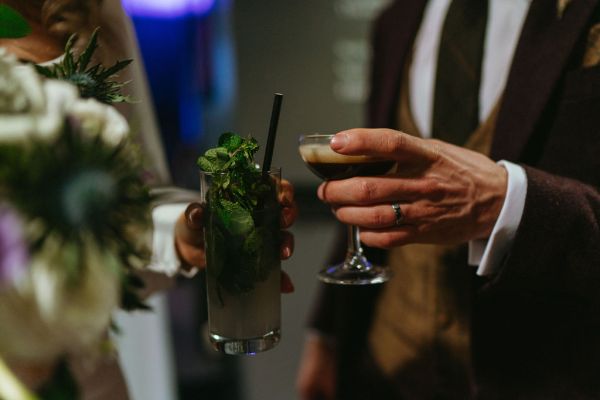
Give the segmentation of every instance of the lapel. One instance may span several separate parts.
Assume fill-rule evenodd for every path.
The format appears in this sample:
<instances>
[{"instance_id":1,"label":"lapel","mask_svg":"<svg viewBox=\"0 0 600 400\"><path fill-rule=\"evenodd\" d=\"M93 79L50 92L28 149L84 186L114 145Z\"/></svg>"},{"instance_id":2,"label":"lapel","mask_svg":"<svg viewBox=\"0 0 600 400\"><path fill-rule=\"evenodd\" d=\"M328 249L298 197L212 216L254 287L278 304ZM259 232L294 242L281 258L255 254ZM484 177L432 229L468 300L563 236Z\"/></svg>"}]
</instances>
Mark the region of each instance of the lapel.
<instances>
[{"instance_id":1,"label":"lapel","mask_svg":"<svg viewBox=\"0 0 600 400\"><path fill-rule=\"evenodd\" d=\"M375 127L390 127L395 125L394 119L403 67L406 61L406 57L410 55L415 36L417 32L427 0L414 0L408 1L404 0L395 2L382 16L378 22L375 38L375 66L372 79L374 96L370 99L370 126Z\"/></svg>"},{"instance_id":2,"label":"lapel","mask_svg":"<svg viewBox=\"0 0 600 400\"><path fill-rule=\"evenodd\" d=\"M598 0L573 0L566 9L561 19L557 19L556 0L533 0L526 18L509 74L495 130L495 135L491 151L492 158L516 161L521 157L524 148L539 122L542 112L558 82L573 48L583 32Z\"/></svg>"}]
</instances>

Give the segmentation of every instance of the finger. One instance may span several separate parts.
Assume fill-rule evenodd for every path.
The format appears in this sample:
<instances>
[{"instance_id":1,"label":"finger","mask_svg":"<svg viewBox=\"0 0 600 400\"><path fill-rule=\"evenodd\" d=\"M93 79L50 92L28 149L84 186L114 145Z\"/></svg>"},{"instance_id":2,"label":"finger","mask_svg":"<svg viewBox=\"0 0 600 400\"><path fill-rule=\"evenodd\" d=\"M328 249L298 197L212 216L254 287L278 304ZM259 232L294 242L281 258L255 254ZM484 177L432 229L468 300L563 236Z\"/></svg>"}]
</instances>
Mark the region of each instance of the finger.
<instances>
[{"instance_id":1,"label":"finger","mask_svg":"<svg viewBox=\"0 0 600 400\"><path fill-rule=\"evenodd\" d=\"M293 234L287 231L282 231L282 240L280 258L283 260L289 259L292 255L294 250L295 243Z\"/></svg>"},{"instance_id":2,"label":"finger","mask_svg":"<svg viewBox=\"0 0 600 400\"><path fill-rule=\"evenodd\" d=\"M281 217L280 224L282 229L286 229L293 225L293 224L297 218L298 214L298 208L295 203L290 206L282 208L281 213Z\"/></svg>"},{"instance_id":3,"label":"finger","mask_svg":"<svg viewBox=\"0 0 600 400\"><path fill-rule=\"evenodd\" d=\"M281 271L281 278L280 289L281 293L290 293L294 292L295 288L289 276L285 271Z\"/></svg>"},{"instance_id":4,"label":"finger","mask_svg":"<svg viewBox=\"0 0 600 400\"><path fill-rule=\"evenodd\" d=\"M195 245L199 245L203 243L203 228L204 224L203 222L204 210L202 205L198 203L191 203L177 221L175 229L176 237L187 243Z\"/></svg>"},{"instance_id":5,"label":"finger","mask_svg":"<svg viewBox=\"0 0 600 400\"><path fill-rule=\"evenodd\" d=\"M203 268L206 266L206 257L205 250L203 245L194 245L184 241L176 237L175 244L177 253L178 253L183 265L192 266Z\"/></svg>"},{"instance_id":6,"label":"finger","mask_svg":"<svg viewBox=\"0 0 600 400\"><path fill-rule=\"evenodd\" d=\"M411 225L405 225L395 228L382 230L362 229L361 228L360 235L361 242L368 246L377 248L388 249L416 242L418 231L416 227Z\"/></svg>"},{"instance_id":7,"label":"finger","mask_svg":"<svg viewBox=\"0 0 600 400\"><path fill-rule=\"evenodd\" d=\"M334 214L338 220L346 224L359 226L362 229L373 229L394 228L398 226L412 224L410 217L412 213L411 207L407 204L399 204L399 211L400 219L391 204L381 204L376 206L362 207L351 206L345 207L341 207L333 209Z\"/></svg>"},{"instance_id":8,"label":"finger","mask_svg":"<svg viewBox=\"0 0 600 400\"><path fill-rule=\"evenodd\" d=\"M278 199L282 207L281 218L280 224L283 229L287 229L293 224L297 217L298 213L298 208L296 203L294 200L294 186L288 181L282 178L281 183L281 189Z\"/></svg>"},{"instance_id":9,"label":"finger","mask_svg":"<svg viewBox=\"0 0 600 400\"><path fill-rule=\"evenodd\" d=\"M410 202L425 198L430 198L443 195L443 187L430 179L406 179L395 177L357 177L349 179L325 182L320 185L317 192L318 198L329 204L360 205L367 205L385 203L391 203L397 201L406 202Z\"/></svg>"},{"instance_id":10,"label":"finger","mask_svg":"<svg viewBox=\"0 0 600 400\"><path fill-rule=\"evenodd\" d=\"M368 155L376 157L401 161L412 160L431 161L435 161L438 157L439 152L434 142L430 142L401 132L388 129L352 129L337 133L331 141L331 148L338 153L348 155Z\"/></svg>"},{"instance_id":11,"label":"finger","mask_svg":"<svg viewBox=\"0 0 600 400\"><path fill-rule=\"evenodd\" d=\"M199 246L204 243L203 227L204 225L202 221L204 212L202 206L198 203L191 203L181 215L180 215L175 224L175 237L178 241L187 243L187 244Z\"/></svg>"},{"instance_id":12,"label":"finger","mask_svg":"<svg viewBox=\"0 0 600 400\"><path fill-rule=\"evenodd\" d=\"M194 230L201 230L203 227L203 207L200 203L194 202L188 205L184 213L186 219L186 223L189 229Z\"/></svg>"},{"instance_id":13,"label":"finger","mask_svg":"<svg viewBox=\"0 0 600 400\"><path fill-rule=\"evenodd\" d=\"M288 181L282 178L280 185L281 189L279 195L279 201L281 205L285 207L290 206L294 204L294 188L292 184Z\"/></svg>"},{"instance_id":14,"label":"finger","mask_svg":"<svg viewBox=\"0 0 600 400\"><path fill-rule=\"evenodd\" d=\"M184 265L200 267L205 267L206 263L203 232L203 207L198 203L191 203L179 217L175 225L175 244L177 252Z\"/></svg>"}]
</instances>

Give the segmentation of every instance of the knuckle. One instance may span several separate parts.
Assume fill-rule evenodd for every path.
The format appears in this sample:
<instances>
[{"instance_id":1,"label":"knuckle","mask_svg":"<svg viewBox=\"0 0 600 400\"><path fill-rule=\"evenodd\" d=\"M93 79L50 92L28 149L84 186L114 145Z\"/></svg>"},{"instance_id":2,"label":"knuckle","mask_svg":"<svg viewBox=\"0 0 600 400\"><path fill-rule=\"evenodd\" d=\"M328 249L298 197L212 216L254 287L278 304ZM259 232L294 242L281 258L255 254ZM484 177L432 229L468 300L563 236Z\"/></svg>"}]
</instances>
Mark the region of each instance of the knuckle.
<instances>
[{"instance_id":1,"label":"knuckle","mask_svg":"<svg viewBox=\"0 0 600 400\"><path fill-rule=\"evenodd\" d=\"M383 139L382 147L385 151L389 153L394 154L402 150L406 145L406 136L401 133L392 131L387 135L382 135L382 141Z\"/></svg>"},{"instance_id":2,"label":"knuckle","mask_svg":"<svg viewBox=\"0 0 600 400\"><path fill-rule=\"evenodd\" d=\"M294 198L294 196L295 192L294 187L289 181L284 179L283 181L282 179L282 187L284 192L286 192L287 196L292 199Z\"/></svg>"},{"instance_id":3,"label":"knuckle","mask_svg":"<svg viewBox=\"0 0 600 400\"><path fill-rule=\"evenodd\" d=\"M360 129L355 129L357 130L352 131L351 136L352 134L352 141L355 142L357 147L361 149L365 148L367 145L367 136L364 131Z\"/></svg>"},{"instance_id":4,"label":"knuckle","mask_svg":"<svg viewBox=\"0 0 600 400\"><path fill-rule=\"evenodd\" d=\"M279 194L278 199L279 203L283 206L292 206L294 203L294 196L292 192L287 191L283 191Z\"/></svg>"},{"instance_id":5,"label":"knuckle","mask_svg":"<svg viewBox=\"0 0 600 400\"><path fill-rule=\"evenodd\" d=\"M285 228L289 228L294 222L296 218L297 214L297 209L294 207L285 207L282 209L280 223L281 227Z\"/></svg>"},{"instance_id":6,"label":"knuckle","mask_svg":"<svg viewBox=\"0 0 600 400\"><path fill-rule=\"evenodd\" d=\"M382 248L387 249L394 247L396 244L395 238L390 234L384 234L386 235L382 235L380 239L380 243Z\"/></svg>"},{"instance_id":7,"label":"knuckle","mask_svg":"<svg viewBox=\"0 0 600 400\"><path fill-rule=\"evenodd\" d=\"M375 198L377 190L376 185L369 181L365 180L360 180L358 184L358 200L362 202L370 202Z\"/></svg>"},{"instance_id":8,"label":"knuckle","mask_svg":"<svg viewBox=\"0 0 600 400\"><path fill-rule=\"evenodd\" d=\"M389 218L387 218L386 213L383 212L383 210L375 209L370 216L369 221L370 225L374 227L384 226L389 225Z\"/></svg>"},{"instance_id":9,"label":"knuckle","mask_svg":"<svg viewBox=\"0 0 600 400\"><path fill-rule=\"evenodd\" d=\"M423 195L433 200L440 200L444 197L445 193L445 189L443 184L439 181L435 179L427 179L423 185Z\"/></svg>"},{"instance_id":10,"label":"knuckle","mask_svg":"<svg viewBox=\"0 0 600 400\"><path fill-rule=\"evenodd\" d=\"M443 142L437 139L430 139L426 141L426 145L427 143L429 148L428 150L430 157L432 161L438 161L442 156L442 150Z\"/></svg>"}]
</instances>

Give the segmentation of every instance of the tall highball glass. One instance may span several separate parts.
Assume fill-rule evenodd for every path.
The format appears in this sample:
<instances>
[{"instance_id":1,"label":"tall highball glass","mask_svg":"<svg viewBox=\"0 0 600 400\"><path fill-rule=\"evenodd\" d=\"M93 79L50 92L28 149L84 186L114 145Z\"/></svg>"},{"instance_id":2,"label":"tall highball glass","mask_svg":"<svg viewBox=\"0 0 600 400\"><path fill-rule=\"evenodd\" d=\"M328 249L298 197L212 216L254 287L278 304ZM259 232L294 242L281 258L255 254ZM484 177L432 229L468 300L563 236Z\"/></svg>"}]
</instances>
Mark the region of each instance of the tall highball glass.
<instances>
[{"instance_id":1,"label":"tall highball glass","mask_svg":"<svg viewBox=\"0 0 600 400\"><path fill-rule=\"evenodd\" d=\"M278 201L281 173L279 169L271 171L266 179L272 189L268 198L262 199L252 212L247 211L234 203L223 199L219 193L211 188L232 184L230 176L226 174L201 172L201 196L205 211L205 226L204 230L207 262L207 284L209 339L218 351L228 354L243 354L252 355L272 348L280 341L280 252L281 234L280 221L281 209Z\"/></svg>"}]
</instances>

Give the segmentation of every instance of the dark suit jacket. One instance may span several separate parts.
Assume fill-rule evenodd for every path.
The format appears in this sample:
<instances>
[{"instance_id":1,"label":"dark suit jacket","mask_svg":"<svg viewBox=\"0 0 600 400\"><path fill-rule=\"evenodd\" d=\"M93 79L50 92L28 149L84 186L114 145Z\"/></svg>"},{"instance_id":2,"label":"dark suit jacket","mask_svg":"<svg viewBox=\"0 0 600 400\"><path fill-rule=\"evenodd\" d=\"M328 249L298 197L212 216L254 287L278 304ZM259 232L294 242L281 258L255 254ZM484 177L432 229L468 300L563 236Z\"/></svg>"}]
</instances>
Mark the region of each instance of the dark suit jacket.
<instances>
[{"instance_id":1,"label":"dark suit jacket","mask_svg":"<svg viewBox=\"0 0 600 400\"><path fill-rule=\"evenodd\" d=\"M472 329L473 378L469 390L459 398L505 399L577 399L600 398L600 193L600 66L582 69L581 64L590 27L600 21L600 5L598 0L572 0L561 19L556 15L557 0L533 0L518 43L498 115L491 155L494 160L503 159L518 163L525 167L528 183L524 213L513 245L503 262L500 273L492 278L477 279L477 288L473 296ZM370 98L368 104L368 119L370 127L394 127L402 69L410 52L425 6L426 0L397 0L377 20L374 27ZM357 360L343 353L360 351L369 322L370 310L377 293L377 288L328 288L323 292L313 319L314 326L337 336L341 352L341 363L352 363Z\"/></svg>"}]
</instances>

